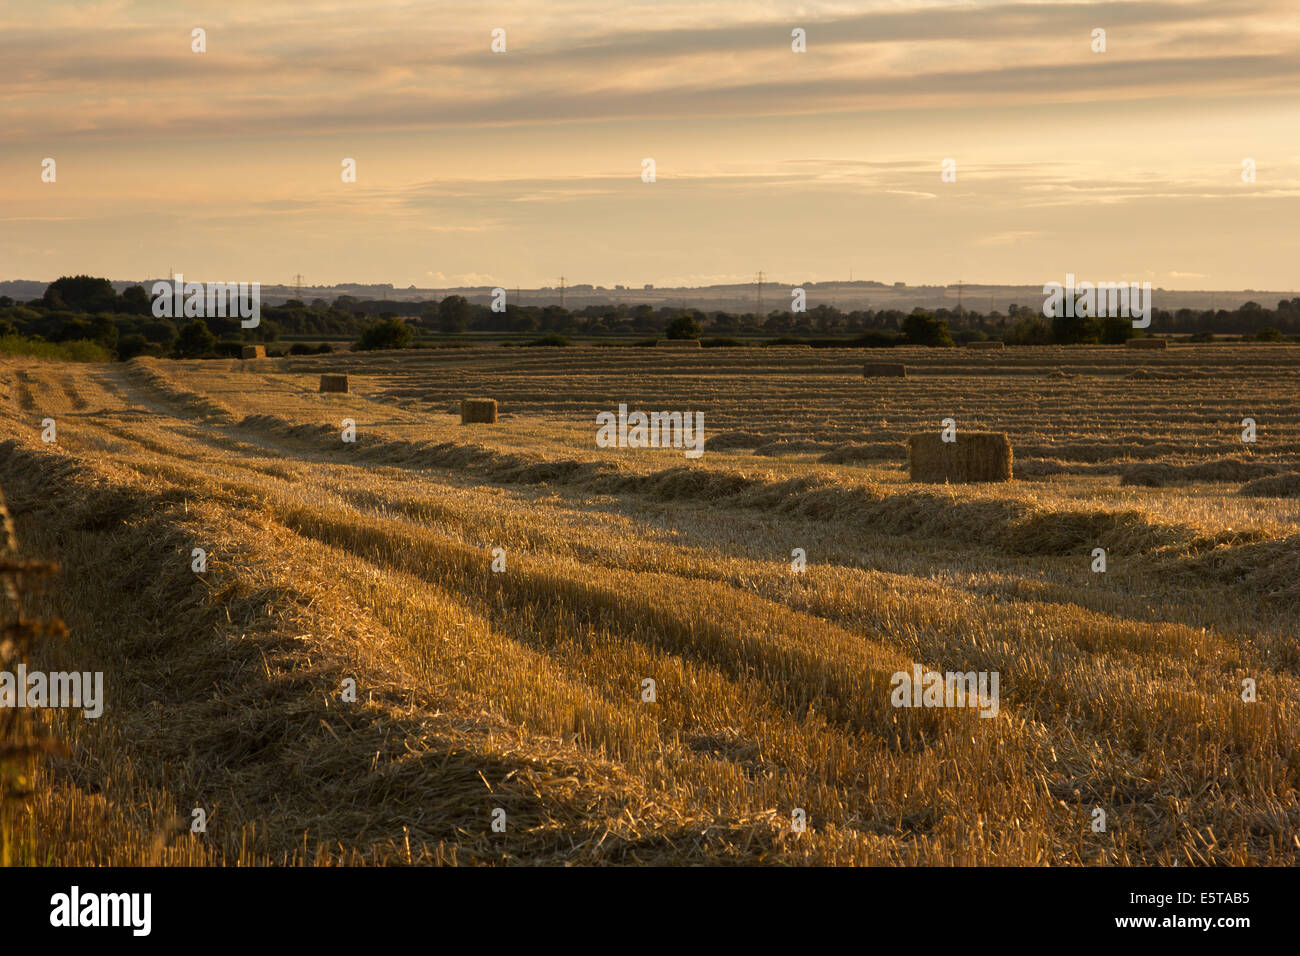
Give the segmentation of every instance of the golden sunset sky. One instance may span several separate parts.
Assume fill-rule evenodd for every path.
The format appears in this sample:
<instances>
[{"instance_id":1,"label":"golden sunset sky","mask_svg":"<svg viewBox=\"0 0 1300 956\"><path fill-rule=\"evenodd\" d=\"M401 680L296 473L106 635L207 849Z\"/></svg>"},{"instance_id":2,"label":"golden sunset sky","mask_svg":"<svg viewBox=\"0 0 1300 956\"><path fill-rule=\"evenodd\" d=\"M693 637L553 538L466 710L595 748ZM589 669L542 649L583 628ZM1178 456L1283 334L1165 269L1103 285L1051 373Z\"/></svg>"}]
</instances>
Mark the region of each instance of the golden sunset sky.
<instances>
[{"instance_id":1,"label":"golden sunset sky","mask_svg":"<svg viewBox=\"0 0 1300 956\"><path fill-rule=\"evenodd\" d=\"M0 8L0 279L49 279L76 272L133 280L177 271L196 281L391 282L399 286L576 284L690 285L751 280L760 268L776 280L873 279L914 283L1062 281L1067 271L1102 281L1148 280L1169 289L1294 289L1300 262L1300 4L1295 0L1102 2L613 2L326 2L265 0L94 2L6 0ZM207 53L191 53L193 28L206 29ZM356 159L358 182L341 182L343 158ZM492 29L505 29L507 53L490 51ZM43 158L56 159L57 182L41 182ZM941 182L940 162L955 159L957 182ZM807 53L791 52L793 29L806 30ZM645 157L656 160L657 182L640 179ZM1107 52L1092 52L1093 29L1105 29ZM1257 182L1242 182L1244 158L1256 161Z\"/></svg>"}]
</instances>

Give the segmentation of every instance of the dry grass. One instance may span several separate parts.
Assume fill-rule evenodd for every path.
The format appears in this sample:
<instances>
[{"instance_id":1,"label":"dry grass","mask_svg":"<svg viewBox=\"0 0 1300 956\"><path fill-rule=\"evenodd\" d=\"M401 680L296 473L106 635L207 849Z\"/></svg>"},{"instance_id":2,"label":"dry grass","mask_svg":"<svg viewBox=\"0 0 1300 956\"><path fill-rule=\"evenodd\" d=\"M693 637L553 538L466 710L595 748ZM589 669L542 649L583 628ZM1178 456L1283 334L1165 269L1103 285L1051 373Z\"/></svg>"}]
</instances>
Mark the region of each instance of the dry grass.
<instances>
[{"instance_id":1,"label":"dry grass","mask_svg":"<svg viewBox=\"0 0 1300 956\"><path fill-rule=\"evenodd\" d=\"M1247 481L1241 488L1239 494L1256 497L1289 498L1300 497L1300 472L1288 472L1283 474L1273 474Z\"/></svg>"},{"instance_id":2,"label":"dry grass","mask_svg":"<svg viewBox=\"0 0 1300 956\"><path fill-rule=\"evenodd\" d=\"M48 720L69 751L41 772L21 822L29 859L61 863L339 863L1298 864L1300 501L1237 494L1239 482L1300 459L1299 350L1207 347L1139 357L1118 348L910 352L919 377L876 382L870 408L861 403L860 352L729 349L678 355L667 368L648 350L482 350L116 366L0 361L0 479L27 555L58 560L63 572L30 612L68 621L68 642L35 652L52 663L105 671L110 705L98 721L58 712ZM1002 430L1016 443L1018 481L947 488L912 484L904 473L905 436L953 416L959 431ZM709 453L693 463L673 449L598 450L593 414L618 406L705 411ZM939 670L998 670L1001 713L890 707L890 675L915 663ZM447 410L461 395L487 392L508 404L512 428L466 431ZM1169 465L1174 479L1121 486L1119 470L1135 464ZM1237 423L1247 413L1258 419L1260 442L1243 455ZM318 396L320 374L348 374L350 394ZM44 416L59 420L58 446L38 440ZM195 806L209 809L208 833L188 832ZM1108 572L1091 573L1092 548L1108 550ZM790 831L793 808L808 811L808 833ZM1241 701L1242 678L1258 681L1259 702ZM1107 832L1090 831L1092 808L1107 809ZM208 551L207 572L190 570L191 548ZM357 442L339 441L343 416L357 422ZM807 572L791 571L793 548L806 549ZM507 811L507 833L489 827L496 807ZM657 701L641 702L643 679L656 680ZM1154 377L1125 380L1140 360Z\"/></svg>"},{"instance_id":3,"label":"dry grass","mask_svg":"<svg viewBox=\"0 0 1300 956\"><path fill-rule=\"evenodd\" d=\"M1120 468L1120 484L1159 487L1182 483L1203 482L1249 482L1258 478L1276 475L1281 466L1260 461L1252 461L1235 458L1227 458L1218 460L1186 464L1160 462L1125 465Z\"/></svg>"},{"instance_id":4,"label":"dry grass","mask_svg":"<svg viewBox=\"0 0 1300 956\"><path fill-rule=\"evenodd\" d=\"M35 841L26 823L30 818L24 812L30 799L44 789L36 781L42 757L59 752L61 744L42 724L40 712L6 705L0 709L0 866L21 865L36 859ZM34 583L58 571L55 564L21 558L11 515L0 498L0 671L12 675L30 662L34 646L43 640L67 635L62 622L35 620L27 616Z\"/></svg>"}]
</instances>

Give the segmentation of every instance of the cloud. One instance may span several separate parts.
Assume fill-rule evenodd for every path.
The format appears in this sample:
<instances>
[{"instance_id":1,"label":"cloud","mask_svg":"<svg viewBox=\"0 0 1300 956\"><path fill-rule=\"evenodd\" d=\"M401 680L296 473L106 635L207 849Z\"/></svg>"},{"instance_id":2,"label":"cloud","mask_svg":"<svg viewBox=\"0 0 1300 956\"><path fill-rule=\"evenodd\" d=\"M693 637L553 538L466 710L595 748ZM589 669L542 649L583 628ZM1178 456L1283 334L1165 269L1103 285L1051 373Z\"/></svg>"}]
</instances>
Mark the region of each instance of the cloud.
<instances>
[{"instance_id":1,"label":"cloud","mask_svg":"<svg viewBox=\"0 0 1300 956\"><path fill-rule=\"evenodd\" d=\"M465 3L440 7L437 22L413 18L406 3L381 1L368 6L364 19L333 4L271 5L262 13L245 3L191 18L209 24L208 53L189 52L189 27L164 11L105 4L95 26L51 28L44 19L5 18L0 45L10 89L0 96L0 119L11 142L74 136L120 139L180 135L197 138L363 131L426 130L691 117L777 116L1159 98L1300 92L1300 24L1273 1L1243 0L1228 6L1209 2L1061 3L987 3L890 8L849 15L748 13L708 0L695 11L675 5L655 20L671 25L646 29L646 20L612 4L566 4L542 19L509 4L492 15L510 24L511 46L504 56L488 52L489 19ZM1088 48L1089 29L1100 22L1108 29L1109 53L1095 56ZM794 22L809 31L809 53L791 54L788 33Z\"/></svg>"},{"instance_id":2,"label":"cloud","mask_svg":"<svg viewBox=\"0 0 1300 956\"><path fill-rule=\"evenodd\" d=\"M1031 230L1017 230L996 233L978 240L978 244L984 246L996 246L1013 245L1038 239L1044 236L1043 232Z\"/></svg>"},{"instance_id":3,"label":"cloud","mask_svg":"<svg viewBox=\"0 0 1300 956\"><path fill-rule=\"evenodd\" d=\"M488 274L473 272L447 275L439 271L429 271L424 274L431 279L437 286L458 287L469 287L494 286L498 284L494 276Z\"/></svg>"}]
</instances>

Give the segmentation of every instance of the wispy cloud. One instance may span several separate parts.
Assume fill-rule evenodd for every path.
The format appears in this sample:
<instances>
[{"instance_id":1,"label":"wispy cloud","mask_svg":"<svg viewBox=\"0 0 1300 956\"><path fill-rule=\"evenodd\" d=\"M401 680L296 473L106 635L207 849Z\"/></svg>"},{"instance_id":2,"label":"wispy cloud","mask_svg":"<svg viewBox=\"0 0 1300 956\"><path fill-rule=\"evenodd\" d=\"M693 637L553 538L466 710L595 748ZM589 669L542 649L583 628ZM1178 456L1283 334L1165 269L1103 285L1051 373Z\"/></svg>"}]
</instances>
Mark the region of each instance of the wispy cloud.
<instances>
[{"instance_id":1,"label":"wispy cloud","mask_svg":"<svg viewBox=\"0 0 1300 956\"><path fill-rule=\"evenodd\" d=\"M157 4L106 4L96 20L60 29L10 16L0 32L0 57L10 81L0 101L0 118L12 138L262 135L345 130L410 130L681 116L752 116L1182 97L1225 90L1274 94L1300 91L1300 25L1292 7L1270 2L996 3L881 8L848 16L816 11L800 15L707 2L692 19L672 5L651 17L632 16L616 4L560 4L557 10L510 4L489 12L461 3L428 8L380 0L358 15L333 4L272 5L261 16L244 3L181 17ZM507 29L508 53L494 56L488 49L490 27L499 23ZM793 56L788 45L794 24L808 31L809 53ZM207 23L208 53L190 53L190 28ZM1093 26L1108 30L1107 54L1092 55L1087 42Z\"/></svg>"},{"instance_id":2,"label":"wispy cloud","mask_svg":"<svg viewBox=\"0 0 1300 956\"><path fill-rule=\"evenodd\" d=\"M714 0L503 0L499 3L323 0L106 0L97 3L49 2L0 6L0 202L4 259L19 271L49 268L45 249L63 253L63 268L127 275L164 272L182 253L211 274L319 272L403 284L437 274L527 284L584 271L604 284L752 276L757 269L810 276L868 274L901 279L1023 281L1068 267L1110 275L1142 269L1188 282L1207 275L1258 287L1290 279L1300 244L1290 227L1300 200L1300 14L1293 0L1058 2L892 0L722 3ZM43 156L58 158L58 184L38 179ZM358 159L358 182L339 181L342 158ZM490 31L506 29L508 53L490 52ZM640 181L641 158L657 160L657 182ZM207 30L207 53L189 51L194 27ZM957 182L940 181L942 158L956 158ZM1241 181L1242 158L1258 160L1258 181ZM791 52L791 29L806 30L807 53ZM1091 51L1092 29L1106 29L1107 52Z\"/></svg>"}]
</instances>

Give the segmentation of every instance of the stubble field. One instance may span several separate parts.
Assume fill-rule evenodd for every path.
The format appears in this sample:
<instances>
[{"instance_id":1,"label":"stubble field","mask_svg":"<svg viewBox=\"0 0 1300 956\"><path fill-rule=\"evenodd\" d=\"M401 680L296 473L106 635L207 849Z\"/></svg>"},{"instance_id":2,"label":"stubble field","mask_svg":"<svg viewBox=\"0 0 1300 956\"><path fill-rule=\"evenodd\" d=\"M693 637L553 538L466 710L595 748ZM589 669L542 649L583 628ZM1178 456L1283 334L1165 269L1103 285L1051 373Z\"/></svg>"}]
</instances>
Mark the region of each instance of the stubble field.
<instances>
[{"instance_id":1,"label":"stubble field","mask_svg":"<svg viewBox=\"0 0 1300 956\"><path fill-rule=\"evenodd\" d=\"M909 379L863 379L861 349L483 348L256 360L85 365L0 359L0 484L26 555L60 562L61 575L32 602L31 613L62 616L72 635L44 653L48 667L105 672L104 716L48 715L69 750L42 770L37 795L13 826L28 863L272 863L1295 864L1300 861L1300 526L1300 369L1300 347L1205 344L1149 353L1122 349L892 350ZM960 429L1006 431L1017 458L1012 483L940 486L909 483L903 440L948 418ZM618 408L704 412L706 453L693 462L679 449L598 449L594 416ZM1000 674L999 710L893 707L891 678L923 669ZM464 396L498 399L499 423L465 425L450 411ZM351 394L318 394L321 372L347 372ZM193 809L205 809L207 832L190 832ZM1243 418L1256 420L1257 441L1242 442ZM43 419L55 419L57 441L42 441ZM192 571L193 548L206 552L206 571ZM1094 572L1094 548L1106 549L1106 572Z\"/></svg>"}]
</instances>

